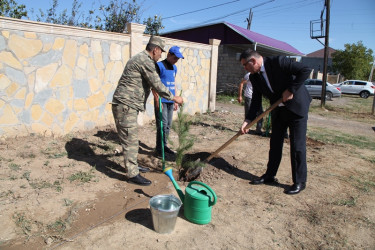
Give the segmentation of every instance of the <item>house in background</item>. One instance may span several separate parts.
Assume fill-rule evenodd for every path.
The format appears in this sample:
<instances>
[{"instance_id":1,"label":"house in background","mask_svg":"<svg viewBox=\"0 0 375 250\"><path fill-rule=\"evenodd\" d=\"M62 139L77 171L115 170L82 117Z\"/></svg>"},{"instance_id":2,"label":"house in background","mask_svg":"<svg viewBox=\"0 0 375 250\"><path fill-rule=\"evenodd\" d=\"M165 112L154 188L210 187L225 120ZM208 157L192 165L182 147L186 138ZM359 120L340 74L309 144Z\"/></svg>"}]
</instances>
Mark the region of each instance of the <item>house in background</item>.
<instances>
[{"instance_id":1,"label":"house in background","mask_svg":"<svg viewBox=\"0 0 375 250\"><path fill-rule=\"evenodd\" d=\"M314 75L316 75L318 71L322 73L324 68L324 48L308 54L306 56L301 59L301 62L313 69L314 69ZM327 72L329 74L333 74L332 69L332 55L336 50L332 48L328 47L328 53Z\"/></svg>"},{"instance_id":2,"label":"house in background","mask_svg":"<svg viewBox=\"0 0 375 250\"><path fill-rule=\"evenodd\" d=\"M301 56L305 55L287 43L277 40L226 22L217 23L164 33L161 36L194 42L209 44L209 39L217 39L221 41L219 49L217 76L217 92L222 91L237 92L237 88L245 73L246 73L239 61L239 57L242 52L249 48L256 50L264 56L284 55L287 56Z\"/></svg>"}]
</instances>

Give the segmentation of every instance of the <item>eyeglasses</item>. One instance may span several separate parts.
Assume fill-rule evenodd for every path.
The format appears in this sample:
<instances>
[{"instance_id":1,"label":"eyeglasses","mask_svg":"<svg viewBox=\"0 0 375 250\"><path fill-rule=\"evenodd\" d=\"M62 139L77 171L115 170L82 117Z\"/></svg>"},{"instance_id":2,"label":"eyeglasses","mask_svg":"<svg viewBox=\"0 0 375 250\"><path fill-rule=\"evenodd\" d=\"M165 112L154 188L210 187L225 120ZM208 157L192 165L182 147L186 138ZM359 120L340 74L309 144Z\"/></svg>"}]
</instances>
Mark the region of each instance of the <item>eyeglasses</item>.
<instances>
[{"instance_id":1,"label":"eyeglasses","mask_svg":"<svg viewBox=\"0 0 375 250\"><path fill-rule=\"evenodd\" d=\"M242 63L243 67L247 67L245 66L252 60L250 59L247 61L243 64Z\"/></svg>"}]
</instances>

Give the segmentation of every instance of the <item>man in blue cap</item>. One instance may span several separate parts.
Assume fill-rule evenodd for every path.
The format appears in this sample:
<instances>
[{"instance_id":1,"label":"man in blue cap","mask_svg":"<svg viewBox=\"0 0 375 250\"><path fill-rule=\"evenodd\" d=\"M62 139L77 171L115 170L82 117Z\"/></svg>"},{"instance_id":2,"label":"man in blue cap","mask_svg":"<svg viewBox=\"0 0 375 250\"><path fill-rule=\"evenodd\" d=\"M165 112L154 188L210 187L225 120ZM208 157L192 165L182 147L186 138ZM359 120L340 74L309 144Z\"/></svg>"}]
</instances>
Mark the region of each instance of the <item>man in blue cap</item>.
<instances>
[{"instance_id":1,"label":"man in blue cap","mask_svg":"<svg viewBox=\"0 0 375 250\"><path fill-rule=\"evenodd\" d=\"M169 90L174 96L176 91L175 86L175 78L177 73L177 69L176 65L175 65L180 58L184 59L179 47L178 46L174 46L169 49L166 59L157 63L157 69L161 79L161 81ZM173 100L168 100L164 98L161 99L162 111L163 132L164 152L173 155L176 153L167 146L167 139L169 135L170 129L172 125L173 111L177 110L178 106ZM154 97L155 117L157 129L156 144L156 150L155 152L156 156L161 157L162 153L161 136L161 130L159 112L159 95L153 90Z\"/></svg>"}]
</instances>

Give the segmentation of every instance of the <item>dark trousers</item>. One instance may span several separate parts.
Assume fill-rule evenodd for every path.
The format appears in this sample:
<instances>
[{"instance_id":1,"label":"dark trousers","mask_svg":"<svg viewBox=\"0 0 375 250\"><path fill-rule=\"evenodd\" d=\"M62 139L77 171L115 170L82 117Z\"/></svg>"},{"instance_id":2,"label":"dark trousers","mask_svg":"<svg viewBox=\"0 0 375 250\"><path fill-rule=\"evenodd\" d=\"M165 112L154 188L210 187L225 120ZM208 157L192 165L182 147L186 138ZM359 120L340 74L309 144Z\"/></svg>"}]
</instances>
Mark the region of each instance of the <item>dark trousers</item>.
<instances>
[{"instance_id":1,"label":"dark trousers","mask_svg":"<svg viewBox=\"0 0 375 250\"><path fill-rule=\"evenodd\" d=\"M306 143L307 123L308 115L301 117L291 112L285 107L278 107L272 111L271 120L272 118L272 131L270 143L269 160L267 167L266 175L271 176L276 176L282 157L282 152L284 140L284 135L289 127L290 139L290 150L292 173L292 178L294 183L306 182L307 178L306 148Z\"/></svg>"},{"instance_id":2,"label":"dark trousers","mask_svg":"<svg viewBox=\"0 0 375 250\"><path fill-rule=\"evenodd\" d=\"M169 134L172 124L173 113L174 105L173 103L162 103L162 113L163 131L163 135L164 135L163 139L164 147L165 145L166 147ZM157 109L155 104L155 117L157 130L156 137L156 150L161 151L161 129L159 109Z\"/></svg>"},{"instance_id":3,"label":"dark trousers","mask_svg":"<svg viewBox=\"0 0 375 250\"><path fill-rule=\"evenodd\" d=\"M251 100L253 99L245 96L244 99L244 105L245 115L245 119L246 119L248 111L249 111L251 104ZM257 122L256 129L257 132L261 132L261 131L263 124L263 118L261 119ZM259 116L262 112L263 114L263 108L261 107L259 111L258 111L256 115Z\"/></svg>"}]
</instances>

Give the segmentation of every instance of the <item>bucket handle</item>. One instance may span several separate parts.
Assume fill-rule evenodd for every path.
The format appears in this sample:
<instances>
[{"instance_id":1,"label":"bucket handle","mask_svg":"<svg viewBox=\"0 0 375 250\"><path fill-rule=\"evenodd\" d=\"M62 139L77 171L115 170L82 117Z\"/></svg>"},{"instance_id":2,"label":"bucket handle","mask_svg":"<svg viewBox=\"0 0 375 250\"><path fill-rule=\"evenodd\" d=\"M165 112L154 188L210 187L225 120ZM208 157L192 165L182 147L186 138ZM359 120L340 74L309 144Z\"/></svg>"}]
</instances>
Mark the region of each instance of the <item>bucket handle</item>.
<instances>
[{"instance_id":1,"label":"bucket handle","mask_svg":"<svg viewBox=\"0 0 375 250\"><path fill-rule=\"evenodd\" d=\"M195 184L200 185L206 188L210 191L213 196L213 201L210 200L210 204L208 205L212 206L215 205L217 201L217 197L215 193L207 184L197 181L193 181L189 183L188 186L192 186L190 185Z\"/></svg>"}]
</instances>

